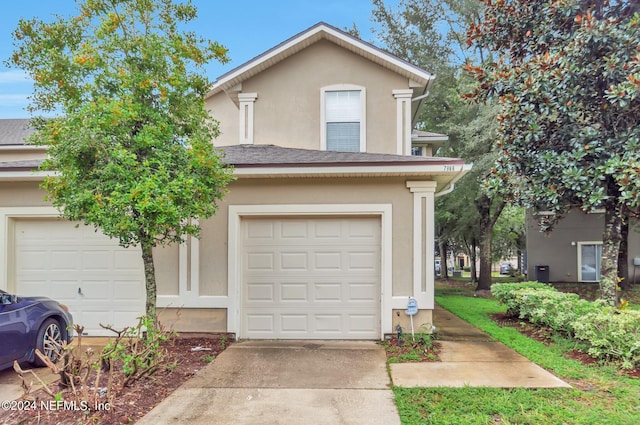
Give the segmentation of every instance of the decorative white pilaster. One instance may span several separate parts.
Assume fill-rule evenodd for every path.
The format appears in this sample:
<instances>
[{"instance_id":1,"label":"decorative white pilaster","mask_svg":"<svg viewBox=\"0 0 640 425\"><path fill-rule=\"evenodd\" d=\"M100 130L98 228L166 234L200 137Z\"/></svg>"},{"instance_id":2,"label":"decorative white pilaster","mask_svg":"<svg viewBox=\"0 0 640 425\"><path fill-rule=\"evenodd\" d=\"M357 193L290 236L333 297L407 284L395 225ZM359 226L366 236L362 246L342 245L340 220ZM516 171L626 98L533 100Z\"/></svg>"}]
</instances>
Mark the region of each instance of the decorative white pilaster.
<instances>
[{"instance_id":1,"label":"decorative white pilaster","mask_svg":"<svg viewBox=\"0 0 640 425\"><path fill-rule=\"evenodd\" d=\"M393 90L392 93L396 100L397 110L397 155L411 155L411 100L413 93L413 91L409 89L405 89L401 90Z\"/></svg>"},{"instance_id":2,"label":"decorative white pilaster","mask_svg":"<svg viewBox=\"0 0 640 425\"><path fill-rule=\"evenodd\" d=\"M254 103L258 96L258 93L238 93L239 109L239 144L254 144Z\"/></svg>"},{"instance_id":3,"label":"decorative white pilaster","mask_svg":"<svg viewBox=\"0 0 640 425\"><path fill-rule=\"evenodd\" d=\"M435 239L434 206L435 192L437 183L433 181L408 181L406 185L414 195L413 210L413 296L418 300L418 304L421 309L434 309L434 261L435 253L434 247Z\"/></svg>"}]
</instances>

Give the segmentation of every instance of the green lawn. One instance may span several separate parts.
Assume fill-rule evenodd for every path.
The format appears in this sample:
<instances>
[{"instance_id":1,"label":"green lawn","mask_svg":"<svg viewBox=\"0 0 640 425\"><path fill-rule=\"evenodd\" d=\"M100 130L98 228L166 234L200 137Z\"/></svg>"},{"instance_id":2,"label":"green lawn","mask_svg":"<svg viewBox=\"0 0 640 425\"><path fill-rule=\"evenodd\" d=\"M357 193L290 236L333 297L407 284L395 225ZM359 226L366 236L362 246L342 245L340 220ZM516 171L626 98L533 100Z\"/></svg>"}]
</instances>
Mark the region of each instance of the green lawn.
<instances>
[{"instance_id":1,"label":"green lawn","mask_svg":"<svg viewBox=\"0 0 640 425\"><path fill-rule=\"evenodd\" d=\"M403 424L617 424L640 424L640 380L621 375L614 366L587 366L565 357L564 353L573 349L575 344L557 337L549 346L528 338L514 329L500 327L487 316L492 313L503 312L504 308L493 299L471 297L472 289L458 288L440 288L436 290L436 301L443 307L471 323L571 384L575 389L541 389L447 388L416 389L394 388L395 398Z\"/></svg>"}]
</instances>

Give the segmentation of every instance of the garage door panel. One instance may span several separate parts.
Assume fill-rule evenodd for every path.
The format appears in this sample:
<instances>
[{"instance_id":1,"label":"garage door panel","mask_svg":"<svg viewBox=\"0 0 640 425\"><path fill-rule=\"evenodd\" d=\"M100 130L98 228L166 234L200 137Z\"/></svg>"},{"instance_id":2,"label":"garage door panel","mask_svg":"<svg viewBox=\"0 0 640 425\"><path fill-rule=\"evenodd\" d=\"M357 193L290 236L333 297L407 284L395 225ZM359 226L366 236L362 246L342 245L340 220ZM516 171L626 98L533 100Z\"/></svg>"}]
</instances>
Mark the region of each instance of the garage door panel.
<instances>
[{"instance_id":1,"label":"garage door panel","mask_svg":"<svg viewBox=\"0 0 640 425\"><path fill-rule=\"evenodd\" d=\"M291 221L287 222L280 222L274 226L279 230L279 239L285 241L292 239L300 240L304 240L309 237L309 233L308 224L303 221Z\"/></svg>"},{"instance_id":2,"label":"garage door panel","mask_svg":"<svg viewBox=\"0 0 640 425\"><path fill-rule=\"evenodd\" d=\"M280 270L284 272L291 271L302 271L308 270L309 266L309 256L307 252L280 252L278 255L279 258Z\"/></svg>"},{"instance_id":3,"label":"garage door panel","mask_svg":"<svg viewBox=\"0 0 640 425\"><path fill-rule=\"evenodd\" d=\"M349 218L254 218L243 220L242 227L242 316L241 338L352 338L373 339L380 336L380 220L376 218Z\"/></svg>"},{"instance_id":4,"label":"garage door panel","mask_svg":"<svg viewBox=\"0 0 640 425\"><path fill-rule=\"evenodd\" d=\"M248 271L258 271L273 270L275 265L274 257L275 258L274 253L268 252L249 252L245 257L245 263Z\"/></svg>"},{"instance_id":5,"label":"garage door panel","mask_svg":"<svg viewBox=\"0 0 640 425\"><path fill-rule=\"evenodd\" d=\"M248 304L257 303L271 302L275 301L274 289L274 285L273 281L268 283L251 283L247 285L247 294L246 299Z\"/></svg>"},{"instance_id":6,"label":"garage door panel","mask_svg":"<svg viewBox=\"0 0 640 425\"><path fill-rule=\"evenodd\" d=\"M305 302L305 303L309 301L308 286L305 282L300 283L284 283L280 285L280 300L285 303L300 302Z\"/></svg>"},{"instance_id":7,"label":"garage door panel","mask_svg":"<svg viewBox=\"0 0 640 425\"><path fill-rule=\"evenodd\" d=\"M259 314L247 314L247 326L252 334L266 334L270 335L274 333L275 329L274 327L275 315L266 313Z\"/></svg>"},{"instance_id":8,"label":"garage door panel","mask_svg":"<svg viewBox=\"0 0 640 425\"><path fill-rule=\"evenodd\" d=\"M280 320L280 332L284 334L299 333L309 333L308 320L308 314L289 314L285 313L278 315Z\"/></svg>"}]
</instances>

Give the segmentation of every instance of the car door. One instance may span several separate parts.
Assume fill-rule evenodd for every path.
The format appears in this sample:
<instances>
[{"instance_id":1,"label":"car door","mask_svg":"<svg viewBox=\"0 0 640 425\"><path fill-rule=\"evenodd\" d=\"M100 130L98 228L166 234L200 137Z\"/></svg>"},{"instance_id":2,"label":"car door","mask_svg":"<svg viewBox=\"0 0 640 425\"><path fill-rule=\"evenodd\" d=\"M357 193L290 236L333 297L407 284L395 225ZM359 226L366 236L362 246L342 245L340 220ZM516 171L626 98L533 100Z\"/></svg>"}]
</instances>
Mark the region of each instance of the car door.
<instances>
[{"instance_id":1,"label":"car door","mask_svg":"<svg viewBox=\"0 0 640 425\"><path fill-rule=\"evenodd\" d=\"M30 348L32 343L28 334L27 317L27 307L19 302L0 306L0 365L17 359L21 359Z\"/></svg>"}]
</instances>

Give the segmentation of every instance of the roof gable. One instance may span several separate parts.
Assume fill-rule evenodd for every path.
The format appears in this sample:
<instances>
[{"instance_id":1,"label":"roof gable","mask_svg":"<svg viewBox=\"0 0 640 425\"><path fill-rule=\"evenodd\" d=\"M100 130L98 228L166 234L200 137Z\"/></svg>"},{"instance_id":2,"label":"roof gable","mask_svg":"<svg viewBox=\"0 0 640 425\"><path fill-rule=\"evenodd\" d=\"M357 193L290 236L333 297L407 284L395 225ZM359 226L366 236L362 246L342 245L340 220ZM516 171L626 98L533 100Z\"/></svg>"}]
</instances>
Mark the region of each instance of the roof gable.
<instances>
[{"instance_id":1,"label":"roof gable","mask_svg":"<svg viewBox=\"0 0 640 425\"><path fill-rule=\"evenodd\" d=\"M212 89L207 97L229 89L237 85L322 39L332 42L383 67L393 71L412 81L417 87L424 87L436 76L375 46L323 22L321 22L285 41L221 76L215 81Z\"/></svg>"}]
</instances>

